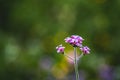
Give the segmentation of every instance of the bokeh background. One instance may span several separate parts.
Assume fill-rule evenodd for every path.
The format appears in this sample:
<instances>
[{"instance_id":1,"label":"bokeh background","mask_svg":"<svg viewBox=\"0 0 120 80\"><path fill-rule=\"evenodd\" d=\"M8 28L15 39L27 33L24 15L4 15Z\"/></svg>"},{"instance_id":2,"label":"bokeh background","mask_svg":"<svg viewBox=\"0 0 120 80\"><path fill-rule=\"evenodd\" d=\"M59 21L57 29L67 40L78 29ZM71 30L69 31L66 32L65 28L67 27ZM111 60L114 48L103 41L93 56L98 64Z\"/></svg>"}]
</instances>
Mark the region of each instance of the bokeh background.
<instances>
[{"instance_id":1,"label":"bokeh background","mask_svg":"<svg viewBox=\"0 0 120 80\"><path fill-rule=\"evenodd\" d=\"M73 48L68 44L64 43L64 39L68 36L75 34L82 36L85 40L83 44L89 46L91 49L91 54L85 56L80 60L79 65L79 72L81 80L120 80L120 0L0 0L0 80L75 80L74 65L64 56L56 53L55 47L61 43L66 46L65 50L70 56L73 52ZM79 50L77 54L80 54Z\"/></svg>"}]
</instances>

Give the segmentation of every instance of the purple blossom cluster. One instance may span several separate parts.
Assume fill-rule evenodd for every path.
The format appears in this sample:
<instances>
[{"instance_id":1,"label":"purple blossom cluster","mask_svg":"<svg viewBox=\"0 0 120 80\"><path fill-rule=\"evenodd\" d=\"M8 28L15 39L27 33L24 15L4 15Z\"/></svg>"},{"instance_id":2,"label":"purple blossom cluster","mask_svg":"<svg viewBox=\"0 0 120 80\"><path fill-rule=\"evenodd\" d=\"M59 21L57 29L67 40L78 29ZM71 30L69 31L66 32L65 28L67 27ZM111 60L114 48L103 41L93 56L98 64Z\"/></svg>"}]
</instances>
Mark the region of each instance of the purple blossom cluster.
<instances>
[{"instance_id":1,"label":"purple blossom cluster","mask_svg":"<svg viewBox=\"0 0 120 80\"><path fill-rule=\"evenodd\" d=\"M86 46L83 47L79 49L85 54L89 54L90 52L90 48Z\"/></svg>"},{"instance_id":2,"label":"purple blossom cluster","mask_svg":"<svg viewBox=\"0 0 120 80\"><path fill-rule=\"evenodd\" d=\"M57 51L57 53L64 53L64 48L66 48L61 45L63 44L60 45L56 47Z\"/></svg>"},{"instance_id":3,"label":"purple blossom cluster","mask_svg":"<svg viewBox=\"0 0 120 80\"><path fill-rule=\"evenodd\" d=\"M76 35L72 35L72 36L65 38L65 42L73 46L74 48L74 57L72 57L68 55L64 52L65 47L63 46L62 45L62 44L56 47L57 53L60 53L64 55L70 59L70 60L74 62L74 66L76 75L76 80L79 80L79 76L78 67L78 59L79 61L82 56L90 53L90 51L89 47L85 46L82 45L84 39L80 36ZM79 57L77 57L77 49L75 48L79 48L82 52L82 55L81 53Z\"/></svg>"},{"instance_id":4,"label":"purple blossom cluster","mask_svg":"<svg viewBox=\"0 0 120 80\"><path fill-rule=\"evenodd\" d=\"M82 44L84 40L81 36L75 35L73 35L70 37L65 38L65 42L68 43L74 47L78 47L83 53L84 54L89 54L90 52L90 48L86 46L83 46ZM57 53L64 53L64 48L66 47L62 46L62 44L56 47L57 51Z\"/></svg>"},{"instance_id":5,"label":"purple blossom cluster","mask_svg":"<svg viewBox=\"0 0 120 80\"><path fill-rule=\"evenodd\" d=\"M70 37L65 38L65 42L70 44L75 47L82 47L82 43L84 39L81 37L77 35L73 35Z\"/></svg>"}]
</instances>

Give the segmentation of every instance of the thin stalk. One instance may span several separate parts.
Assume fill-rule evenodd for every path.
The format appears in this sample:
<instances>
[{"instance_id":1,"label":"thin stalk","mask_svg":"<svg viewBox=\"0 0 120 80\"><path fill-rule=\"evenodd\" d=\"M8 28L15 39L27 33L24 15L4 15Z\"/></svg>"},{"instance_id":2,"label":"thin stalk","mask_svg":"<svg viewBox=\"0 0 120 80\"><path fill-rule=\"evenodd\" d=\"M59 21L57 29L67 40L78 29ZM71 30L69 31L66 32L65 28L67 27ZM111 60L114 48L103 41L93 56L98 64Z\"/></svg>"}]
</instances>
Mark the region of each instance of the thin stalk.
<instances>
[{"instance_id":1,"label":"thin stalk","mask_svg":"<svg viewBox=\"0 0 120 80\"><path fill-rule=\"evenodd\" d=\"M74 60L75 59L70 56L64 53L65 56L74 61Z\"/></svg>"},{"instance_id":2,"label":"thin stalk","mask_svg":"<svg viewBox=\"0 0 120 80\"><path fill-rule=\"evenodd\" d=\"M83 57L84 54L83 53L76 59L79 60Z\"/></svg>"},{"instance_id":3,"label":"thin stalk","mask_svg":"<svg viewBox=\"0 0 120 80\"><path fill-rule=\"evenodd\" d=\"M74 65L76 77L76 80L79 80L79 76L78 69L77 56L76 46L75 48L74 46Z\"/></svg>"}]
</instances>

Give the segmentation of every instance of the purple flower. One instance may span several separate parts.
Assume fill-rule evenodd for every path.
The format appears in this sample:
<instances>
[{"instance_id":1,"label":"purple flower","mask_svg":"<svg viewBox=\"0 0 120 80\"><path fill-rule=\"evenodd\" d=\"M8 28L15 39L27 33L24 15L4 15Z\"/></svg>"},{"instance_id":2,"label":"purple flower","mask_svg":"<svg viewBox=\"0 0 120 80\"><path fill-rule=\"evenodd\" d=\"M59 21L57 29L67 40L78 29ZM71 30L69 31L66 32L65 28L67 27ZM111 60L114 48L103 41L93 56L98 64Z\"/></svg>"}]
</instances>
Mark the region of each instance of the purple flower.
<instances>
[{"instance_id":1,"label":"purple flower","mask_svg":"<svg viewBox=\"0 0 120 80\"><path fill-rule=\"evenodd\" d=\"M80 42L81 44L84 39L80 36L76 35L72 35L71 38L78 40L79 44Z\"/></svg>"},{"instance_id":2,"label":"purple flower","mask_svg":"<svg viewBox=\"0 0 120 80\"><path fill-rule=\"evenodd\" d=\"M66 48L61 45L63 44L60 45L56 47L57 53L64 53L64 48Z\"/></svg>"},{"instance_id":3,"label":"purple flower","mask_svg":"<svg viewBox=\"0 0 120 80\"><path fill-rule=\"evenodd\" d=\"M66 38L65 39L66 44L67 43L71 43L72 38L68 37Z\"/></svg>"},{"instance_id":4,"label":"purple flower","mask_svg":"<svg viewBox=\"0 0 120 80\"><path fill-rule=\"evenodd\" d=\"M86 46L83 47L79 49L84 53L82 54L90 54L90 48Z\"/></svg>"},{"instance_id":5,"label":"purple flower","mask_svg":"<svg viewBox=\"0 0 120 80\"><path fill-rule=\"evenodd\" d=\"M112 67L106 64L102 64L104 65L101 65L99 71L99 75L102 80L114 80L114 71Z\"/></svg>"},{"instance_id":6,"label":"purple flower","mask_svg":"<svg viewBox=\"0 0 120 80\"><path fill-rule=\"evenodd\" d=\"M82 47L82 43L84 39L80 36L76 35L73 35L70 37L65 38L65 42L70 44L74 46L75 47Z\"/></svg>"}]
</instances>

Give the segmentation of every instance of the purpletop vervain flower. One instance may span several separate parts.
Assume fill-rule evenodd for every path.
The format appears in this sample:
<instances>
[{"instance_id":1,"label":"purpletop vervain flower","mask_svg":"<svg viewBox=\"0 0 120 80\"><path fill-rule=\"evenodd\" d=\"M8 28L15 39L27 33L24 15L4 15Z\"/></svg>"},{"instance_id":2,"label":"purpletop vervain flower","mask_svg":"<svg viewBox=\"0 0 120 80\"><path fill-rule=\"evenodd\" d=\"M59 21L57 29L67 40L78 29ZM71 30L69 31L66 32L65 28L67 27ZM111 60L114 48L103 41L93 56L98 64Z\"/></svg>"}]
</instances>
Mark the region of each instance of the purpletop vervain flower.
<instances>
[{"instance_id":1,"label":"purpletop vervain flower","mask_svg":"<svg viewBox=\"0 0 120 80\"><path fill-rule=\"evenodd\" d=\"M75 35L73 35L70 37L65 38L65 42L70 44L75 47L82 47L82 41L84 40L81 36Z\"/></svg>"},{"instance_id":2,"label":"purpletop vervain flower","mask_svg":"<svg viewBox=\"0 0 120 80\"><path fill-rule=\"evenodd\" d=\"M62 44L56 47L57 53L61 53L64 54L64 48L66 47L62 46Z\"/></svg>"},{"instance_id":3,"label":"purpletop vervain flower","mask_svg":"<svg viewBox=\"0 0 120 80\"><path fill-rule=\"evenodd\" d=\"M79 80L79 76L78 67L78 61L83 55L90 54L90 49L86 46L82 46L82 43L84 39L80 36L76 35L72 35L72 36L65 38L65 42L68 43L74 47L74 57L72 57L68 55L64 52L64 48L66 48L62 46L62 44L56 47L57 53L61 53L65 56L69 58L70 60L74 62L74 66L76 75L76 80ZM77 55L77 48L81 48L79 49L83 52L82 53L78 58Z\"/></svg>"},{"instance_id":4,"label":"purpletop vervain flower","mask_svg":"<svg viewBox=\"0 0 120 80\"><path fill-rule=\"evenodd\" d=\"M90 48L86 46L83 47L79 49L84 53L82 54L90 54Z\"/></svg>"}]
</instances>

